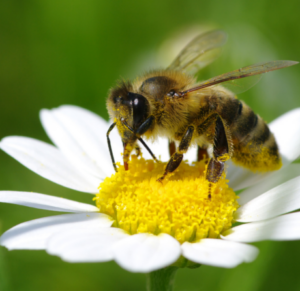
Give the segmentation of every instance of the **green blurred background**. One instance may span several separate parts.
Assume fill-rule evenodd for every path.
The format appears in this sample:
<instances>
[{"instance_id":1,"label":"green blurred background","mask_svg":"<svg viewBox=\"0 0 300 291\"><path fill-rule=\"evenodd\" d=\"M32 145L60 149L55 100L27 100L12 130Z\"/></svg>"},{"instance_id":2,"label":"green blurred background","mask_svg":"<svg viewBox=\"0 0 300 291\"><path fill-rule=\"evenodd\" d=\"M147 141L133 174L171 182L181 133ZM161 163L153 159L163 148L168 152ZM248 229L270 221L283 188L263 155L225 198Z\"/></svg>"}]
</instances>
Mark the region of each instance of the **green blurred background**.
<instances>
[{"instance_id":1,"label":"green blurred background","mask_svg":"<svg viewBox=\"0 0 300 291\"><path fill-rule=\"evenodd\" d=\"M277 59L300 60L300 25L299 18L300 0L282 1L262 0L242 1L200 0L170 1L154 0L150 1L52 0L0 0L0 138L9 135L19 135L28 136L50 142L39 123L38 113L41 108L52 108L64 104L75 104L91 110L108 119L105 102L108 90L119 77L131 78L156 65L165 66L172 56L172 40L177 35L188 35L192 31L219 27L229 33L229 40L221 58L201 73L203 78L209 77L250 64ZM9 251L0 247L0 290L45 290L145 290L145 275L128 273L113 262L97 264L68 264L41 251ZM232 270L203 266L195 270L185 269L179 270L175 285L176 290L300 290L300 242L263 242L255 244L261 249L258 259L250 264L244 264ZM300 66L266 74L257 86L239 96L268 122L285 112L300 105ZM0 189L30 191L55 195L84 202L91 203L91 196L75 192L56 185L34 174L4 153L0 151ZM57 214L50 212L2 203L0 207L0 233L19 223L41 217ZM187 41L182 39L179 45Z\"/></svg>"}]
</instances>

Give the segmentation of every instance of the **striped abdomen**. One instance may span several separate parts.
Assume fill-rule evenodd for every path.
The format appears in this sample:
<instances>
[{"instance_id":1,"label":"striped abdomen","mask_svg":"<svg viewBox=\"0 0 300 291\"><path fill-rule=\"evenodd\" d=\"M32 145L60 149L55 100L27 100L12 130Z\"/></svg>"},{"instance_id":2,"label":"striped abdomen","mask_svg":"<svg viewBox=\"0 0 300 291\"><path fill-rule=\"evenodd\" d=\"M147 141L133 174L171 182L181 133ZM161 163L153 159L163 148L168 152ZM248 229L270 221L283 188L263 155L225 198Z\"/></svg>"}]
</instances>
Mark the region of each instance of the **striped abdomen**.
<instances>
[{"instance_id":1,"label":"striped abdomen","mask_svg":"<svg viewBox=\"0 0 300 291\"><path fill-rule=\"evenodd\" d=\"M254 171L270 171L279 169L281 166L281 159L279 155L277 144L273 135L270 131L269 128L262 118L253 112L252 109L243 102L239 100L235 99L235 104L236 112L234 120L228 124L228 128L232 136L233 150L232 161Z\"/></svg>"}]
</instances>

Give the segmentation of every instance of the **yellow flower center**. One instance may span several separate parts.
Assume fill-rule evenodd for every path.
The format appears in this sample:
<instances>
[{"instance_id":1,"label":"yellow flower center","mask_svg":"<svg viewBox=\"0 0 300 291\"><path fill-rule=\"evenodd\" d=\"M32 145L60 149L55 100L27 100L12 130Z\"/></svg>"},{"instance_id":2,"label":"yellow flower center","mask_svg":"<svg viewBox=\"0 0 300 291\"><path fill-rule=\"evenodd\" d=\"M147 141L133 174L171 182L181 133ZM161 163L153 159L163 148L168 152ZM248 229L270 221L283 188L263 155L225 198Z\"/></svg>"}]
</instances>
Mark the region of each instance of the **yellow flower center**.
<instances>
[{"instance_id":1,"label":"yellow flower center","mask_svg":"<svg viewBox=\"0 0 300 291\"><path fill-rule=\"evenodd\" d=\"M193 242L205 238L218 238L220 233L230 228L233 221L233 215L239 206L237 202L238 197L228 185L224 174L217 184L213 186L210 200L208 196L208 183L205 177L206 165L204 161L194 163L193 165L183 162L173 174L169 174L161 183L156 180L162 176L166 163L157 163L152 160L146 160L132 156L129 166L129 170L125 171L123 166L118 165L118 172L110 177L106 178L100 185L100 190L94 199L101 213L109 214L115 221L113 227L119 227L131 234L142 233L152 233L156 235L160 233L168 233L181 243L186 241Z\"/></svg>"}]
</instances>

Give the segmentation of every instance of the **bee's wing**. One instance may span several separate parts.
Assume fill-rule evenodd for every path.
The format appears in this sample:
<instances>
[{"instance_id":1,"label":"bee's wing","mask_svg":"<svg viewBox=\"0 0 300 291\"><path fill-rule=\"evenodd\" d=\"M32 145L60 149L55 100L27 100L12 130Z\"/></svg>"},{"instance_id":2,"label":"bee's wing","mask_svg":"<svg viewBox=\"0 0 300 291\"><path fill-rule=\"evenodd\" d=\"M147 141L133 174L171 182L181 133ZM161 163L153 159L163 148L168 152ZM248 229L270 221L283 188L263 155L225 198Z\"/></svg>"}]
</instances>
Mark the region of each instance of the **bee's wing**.
<instances>
[{"instance_id":1,"label":"bee's wing","mask_svg":"<svg viewBox=\"0 0 300 291\"><path fill-rule=\"evenodd\" d=\"M298 62L294 61L282 61L274 61L253 65L249 66L227 73L218 76L210 79L201 83L196 87L190 89L179 93L180 95L184 95L190 92L196 91L211 86L222 83L222 86L229 88L233 92L237 94L243 92L247 90L257 83L261 76L259 75L264 73L298 64ZM252 77L244 80L245 77Z\"/></svg>"},{"instance_id":2,"label":"bee's wing","mask_svg":"<svg viewBox=\"0 0 300 291\"><path fill-rule=\"evenodd\" d=\"M172 63L167 69L172 70L179 70L188 73L192 74L196 74L199 70L206 66L216 59L220 54L221 48L225 43L227 39L226 33L220 30L215 30L199 35L195 38L186 46Z\"/></svg>"}]
</instances>

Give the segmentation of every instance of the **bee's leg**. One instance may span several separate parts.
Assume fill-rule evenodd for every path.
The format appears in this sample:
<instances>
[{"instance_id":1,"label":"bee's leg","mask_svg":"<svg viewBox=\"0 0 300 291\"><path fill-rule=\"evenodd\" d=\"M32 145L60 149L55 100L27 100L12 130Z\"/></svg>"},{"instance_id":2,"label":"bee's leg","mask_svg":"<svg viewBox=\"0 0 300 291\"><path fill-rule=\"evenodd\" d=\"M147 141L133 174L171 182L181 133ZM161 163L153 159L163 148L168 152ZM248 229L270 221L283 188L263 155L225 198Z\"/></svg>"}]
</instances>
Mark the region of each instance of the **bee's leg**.
<instances>
[{"instance_id":1,"label":"bee's leg","mask_svg":"<svg viewBox=\"0 0 300 291\"><path fill-rule=\"evenodd\" d=\"M190 145L194 130L194 126L189 126L182 139L179 145L178 149L171 157L165 169L164 175L157 180L161 182L164 179L167 174L172 172L177 169L177 168L180 164L183 158L183 154L186 153Z\"/></svg>"},{"instance_id":2,"label":"bee's leg","mask_svg":"<svg viewBox=\"0 0 300 291\"><path fill-rule=\"evenodd\" d=\"M170 141L169 139L169 151L170 157L173 156L173 155L176 151L176 145L174 141Z\"/></svg>"},{"instance_id":3,"label":"bee's leg","mask_svg":"<svg viewBox=\"0 0 300 291\"><path fill-rule=\"evenodd\" d=\"M220 117L218 117L216 121L215 134L214 141L213 154L213 158L210 159L207 169L206 178L210 183L209 184L209 190L208 197L211 198L211 189L214 183L217 183L221 176L224 170L225 161L229 159L229 147L227 138L224 126L222 121Z\"/></svg>"},{"instance_id":4,"label":"bee's leg","mask_svg":"<svg viewBox=\"0 0 300 291\"><path fill-rule=\"evenodd\" d=\"M197 127L198 134L201 135L206 133L209 128L215 124L218 117L218 115L214 113L213 113L201 124ZM197 157L197 161L200 161L209 157L207 149L207 147L203 146L199 147L198 145Z\"/></svg>"},{"instance_id":5,"label":"bee's leg","mask_svg":"<svg viewBox=\"0 0 300 291\"><path fill-rule=\"evenodd\" d=\"M115 172L117 172L117 168L115 162L112 150L111 143L109 137L109 135L113 128L115 127L116 123L113 123L109 128L106 135L107 135L107 142L109 150L109 151L111 158L113 166L115 170Z\"/></svg>"},{"instance_id":6,"label":"bee's leg","mask_svg":"<svg viewBox=\"0 0 300 291\"><path fill-rule=\"evenodd\" d=\"M139 157L141 153L141 150L138 144L136 144L135 147L136 156Z\"/></svg>"},{"instance_id":7,"label":"bee's leg","mask_svg":"<svg viewBox=\"0 0 300 291\"><path fill-rule=\"evenodd\" d=\"M207 147L201 146L203 147L199 147L198 145L197 154L197 161L200 161L208 158L208 156Z\"/></svg>"},{"instance_id":8,"label":"bee's leg","mask_svg":"<svg viewBox=\"0 0 300 291\"><path fill-rule=\"evenodd\" d=\"M146 119L137 129L135 132L124 120L120 120L124 125L132 134L130 138L129 138L127 142L123 142L123 149L124 147L123 154L123 161L125 170L128 170L128 163L130 155L130 154L135 147L136 142L137 138L143 145L155 160L157 161L156 157L155 156L144 141L140 136L146 132L151 126L153 126L155 119L153 115L152 115Z\"/></svg>"},{"instance_id":9,"label":"bee's leg","mask_svg":"<svg viewBox=\"0 0 300 291\"><path fill-rule=\"evenodd\" d=\"M128 164L130 155L132 151L135 147L135 141L129 141L131 142L123 143L123 149L124 147L123 154L123 161L124 167L126 171L129 169Z\"/></svg>"},{"instance_id":10,"label":"bee's leg","mask_svg":"<svg viewBox=\"0 0 300 291\"><path fill-rule=\"evenodd\" d=\"M137 134L137 136L141 136L142 135L147 131L153 126L155 121L155 117L152 115L150 116L136 129L135 134Z\"/></svg>"}]
</instances>

